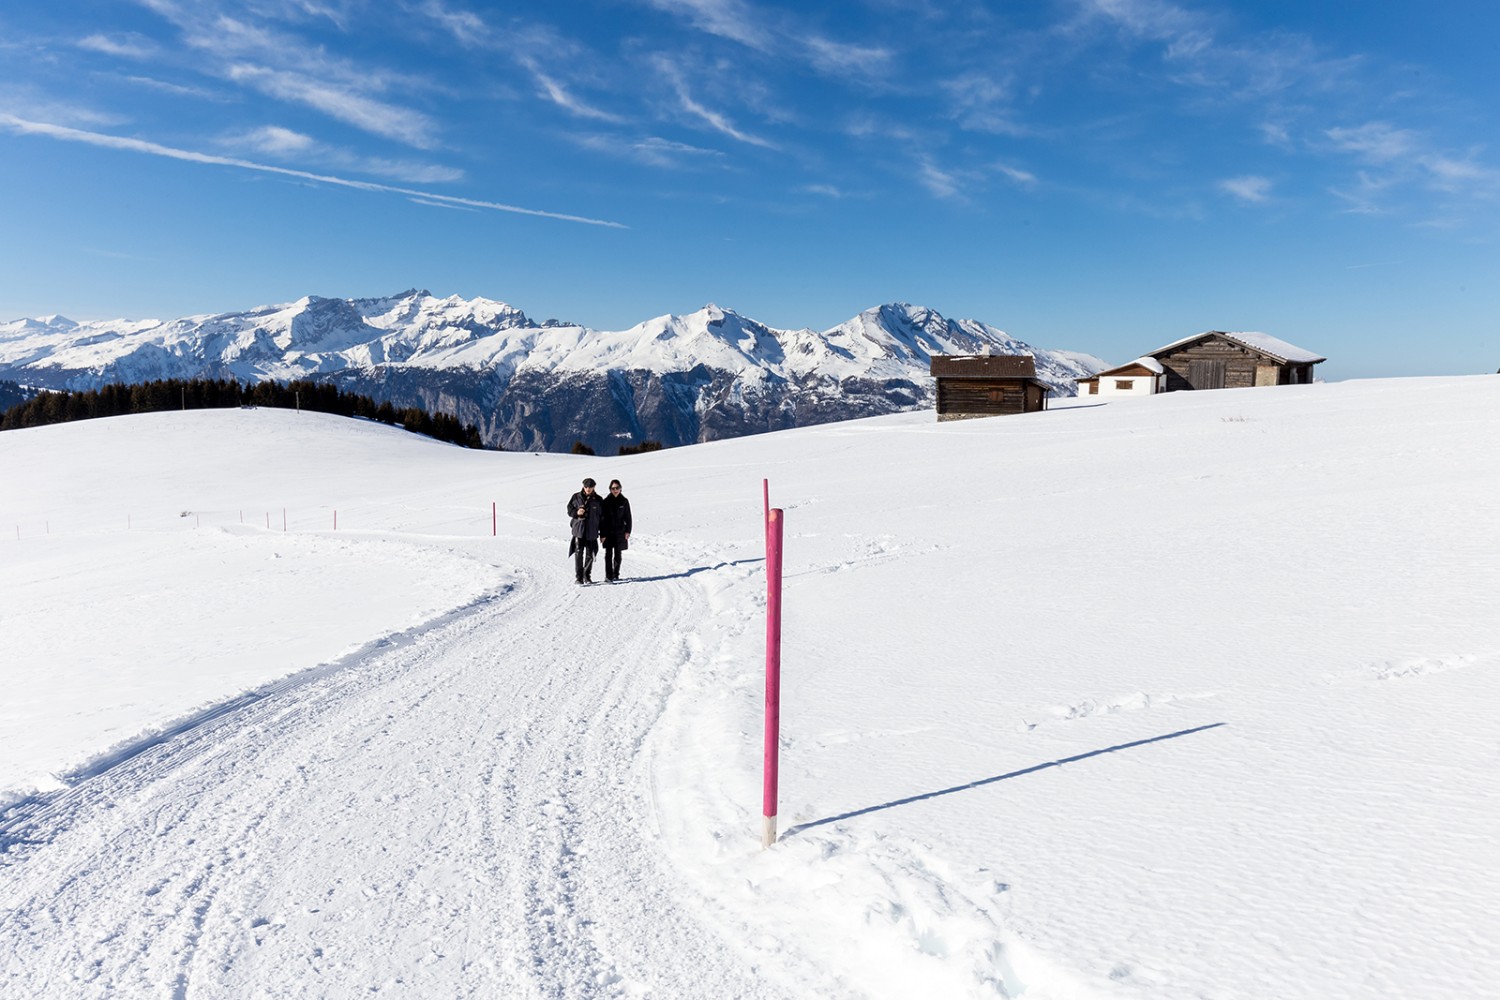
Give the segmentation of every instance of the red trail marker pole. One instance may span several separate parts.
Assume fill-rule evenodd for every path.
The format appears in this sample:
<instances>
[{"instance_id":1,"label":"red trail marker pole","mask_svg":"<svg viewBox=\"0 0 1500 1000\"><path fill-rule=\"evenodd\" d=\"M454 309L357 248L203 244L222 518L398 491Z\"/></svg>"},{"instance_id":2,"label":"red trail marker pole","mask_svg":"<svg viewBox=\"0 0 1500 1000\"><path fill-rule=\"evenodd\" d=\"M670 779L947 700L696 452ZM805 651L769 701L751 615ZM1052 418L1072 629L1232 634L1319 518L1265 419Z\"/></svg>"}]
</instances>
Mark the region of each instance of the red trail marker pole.
<instances>
[{"instance_id":1,"label":"red trail marker pole","mask_svg":"<svg viewBox=\"0 0 1500 1000\"><path fill-rule=\"evenodd\" d=\"M497 502L492 501L492 537L497 537L498 533Z\"/></svg>"},{"instance_id":2,"label":"red trail marker pole","mask_svg":"<svg viewBox=\"0 0 1500 1000\"><path fill-rule=\"evenodd\" d=\"M769 509L767 515L767 598L765 726L762 848L769 848L777 839L779 760L780 668L782 565L782 551L784 510Z\"/></svg>"}]
</instances>

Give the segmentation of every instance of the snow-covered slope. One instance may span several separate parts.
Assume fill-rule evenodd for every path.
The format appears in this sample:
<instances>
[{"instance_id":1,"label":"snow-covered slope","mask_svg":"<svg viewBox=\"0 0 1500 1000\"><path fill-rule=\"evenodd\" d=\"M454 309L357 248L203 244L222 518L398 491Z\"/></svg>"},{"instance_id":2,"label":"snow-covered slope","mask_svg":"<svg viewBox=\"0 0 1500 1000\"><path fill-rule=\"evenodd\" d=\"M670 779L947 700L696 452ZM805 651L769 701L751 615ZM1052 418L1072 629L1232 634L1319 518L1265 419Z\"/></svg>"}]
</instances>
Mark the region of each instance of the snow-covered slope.
<instances>
[{"instance_id":1,"label":"snow-covered slope","mask_svg":"<svg viewBox=\"0 0 1500 1000\"><path fill-rule=\"evenodd\" d=\"M623 331L597 331L553 321L538 325L512 306L484 299L443 298L415 290L387 298L347 300L307 297L290 304L170 321L76 323L59 316L0 324L0 376L52 388L90 388L109 381L231 376L248 381L316 376L379 399L442 410L478 426L488 442L512 449L566 450L577 439L608 453L619 445L652 438L670 445L916 408L932 399L927 360L933 353L1034 353L1040 377L1064 396L1074 393L1074 379L1104 365L1085 355L1036 349L976 320L951 321L926 308L897 303L872 309L826 332L775 329L713 305L684 316L664 315Z\"/></svg>"},{"instance_id":2,"label":"snow-covered slope","mask_svg":"<svg viewBox=\"0 0 1500 1000\"><path fill-rule=\"evenodd\" d=\"M0 977L6 997L321 997L1024 998L1028 1000L1366 1000L1491 997L1500 974L1497 856L1500 540L1500 375L1225 390L955 423L905 413L615 459L494 453L447 447L382 425L267 409L162 413L0 433ZM786 518L779 844L759 851L765 592L761 480ZM623 479L636 528L619 586L573 586L562 504L583 476Z\"/></svg>"}]
</instances>

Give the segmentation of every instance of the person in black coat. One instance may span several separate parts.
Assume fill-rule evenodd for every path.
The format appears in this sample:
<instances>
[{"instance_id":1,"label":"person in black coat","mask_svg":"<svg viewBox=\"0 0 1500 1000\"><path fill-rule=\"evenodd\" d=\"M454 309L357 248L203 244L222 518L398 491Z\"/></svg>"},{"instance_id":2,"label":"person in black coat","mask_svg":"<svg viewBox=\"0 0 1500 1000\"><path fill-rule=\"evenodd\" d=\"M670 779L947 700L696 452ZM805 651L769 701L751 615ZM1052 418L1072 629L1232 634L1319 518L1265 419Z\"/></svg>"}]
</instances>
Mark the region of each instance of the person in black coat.
<instances>
[{"instance_id":1,"label":"person in black coat","mask_svg":"<svg viewBox=\"0 0 1500 1000\"><path fill-rule=\"evenodd\" d=\"M623 494L619 480L611 480L608 494L603 500L603 517L600 530L600 539L604 547L606 578L609 582L617 581L620 577L621 554L627 547L632 528L631 504Z\"/></svg>"},{"instance_id":2,"label":"person in black coat","mask_svg":"<svg viewBox=\"0 0 1500 1000\"><path fill-rule=\"evenodd\" d=\"M598 550L598 541L603 512L602 500L595 492L595 480L586 477L582 482L582 489L568 500L568 511L572 536L569 552L574 555L576 583L581 584L592 583L591 575L594 558Z\"/></svg>"}]
</instances>

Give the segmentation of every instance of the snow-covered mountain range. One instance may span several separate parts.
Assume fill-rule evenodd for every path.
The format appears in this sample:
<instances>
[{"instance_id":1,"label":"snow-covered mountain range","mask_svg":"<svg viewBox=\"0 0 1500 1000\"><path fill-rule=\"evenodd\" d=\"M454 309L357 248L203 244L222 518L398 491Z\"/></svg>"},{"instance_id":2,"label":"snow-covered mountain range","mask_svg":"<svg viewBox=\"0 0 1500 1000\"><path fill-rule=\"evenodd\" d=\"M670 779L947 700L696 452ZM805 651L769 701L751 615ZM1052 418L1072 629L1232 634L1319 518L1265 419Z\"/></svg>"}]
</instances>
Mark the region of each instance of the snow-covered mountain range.
<instances>
[{"instance_id":1,"label":"snow-covered mountain range","mask_svg":"<svg viewBox=\"0 0 1500 1000\"><path fill-rule=\"evenodd\" d=\"M898 302L873 308L827 331L776 329L712 304L688 315L663 315L622 331L600 331L558 321L535 322L511 305L482 298L435 297L423 289L383 298L343 299L308 296L288 304L173 320L75 322L59 316L0 323L0 377L47 389L85 389L116 381L137 382L163 378L318 379L395 404L448 412L479 427L486 443L512 450L566 450L577 440L610 455L622 444L655 439L668 446L930 406L934 388L927 364L933 354L1032 354L1039 376L1061 395L1073 395L1076 378L1103 369L1105 362L1088 354L1036 348L976 320L950 320L930 309Z\"/></svg>"}]
</instances>

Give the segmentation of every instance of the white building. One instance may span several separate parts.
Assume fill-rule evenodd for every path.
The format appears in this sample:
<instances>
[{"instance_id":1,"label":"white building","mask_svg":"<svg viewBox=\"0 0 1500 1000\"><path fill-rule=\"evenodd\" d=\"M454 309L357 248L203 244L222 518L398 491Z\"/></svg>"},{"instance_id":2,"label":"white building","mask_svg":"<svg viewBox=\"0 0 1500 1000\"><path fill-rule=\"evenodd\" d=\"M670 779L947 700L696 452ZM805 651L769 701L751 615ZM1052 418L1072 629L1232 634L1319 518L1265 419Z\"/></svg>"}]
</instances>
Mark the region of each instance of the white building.
<instances>
[{"instance_id":1,"label":"white building","mask_svg":"<svg viewBox=\"0 0 1500 1000\"><path fill-rule=\"evenodd\" d=\"M1166 376L1163 364L1154 357L1144 356L1123 365L1097 373L1089 377L1077 379L1079 399L1094 399L1101 402L1125 398L1148 396L1165 390Z\"/></svg>"}]
</instances>

